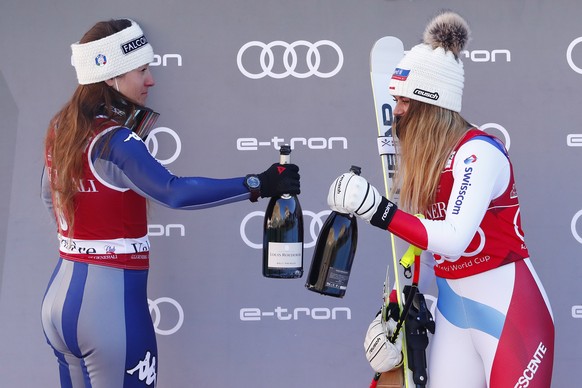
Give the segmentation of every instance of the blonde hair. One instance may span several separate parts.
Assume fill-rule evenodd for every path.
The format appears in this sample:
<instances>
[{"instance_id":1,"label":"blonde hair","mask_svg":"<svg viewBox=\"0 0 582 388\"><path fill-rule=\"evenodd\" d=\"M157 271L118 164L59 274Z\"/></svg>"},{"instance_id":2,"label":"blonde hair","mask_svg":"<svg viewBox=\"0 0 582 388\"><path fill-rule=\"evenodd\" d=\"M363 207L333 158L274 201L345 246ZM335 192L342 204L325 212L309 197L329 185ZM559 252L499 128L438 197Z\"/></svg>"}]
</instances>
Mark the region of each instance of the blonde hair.
<instances>
[{"instance_id":1,"label":"blonde hair","mask_svg":"<svg viewBox=\"0 0 582 388\"><path fill-rule=\"evenodd\" d=\"M402 209L415 213L424 213L435 198L442 171L449 156L455 146L461 139L470 126L468 122L458 113L450 110L411 99L406 114L399 118L395 125L395 129L399 136L399 157L396 172L396 188L400 190L399 205Z\"/></svg>"}]
</instances>

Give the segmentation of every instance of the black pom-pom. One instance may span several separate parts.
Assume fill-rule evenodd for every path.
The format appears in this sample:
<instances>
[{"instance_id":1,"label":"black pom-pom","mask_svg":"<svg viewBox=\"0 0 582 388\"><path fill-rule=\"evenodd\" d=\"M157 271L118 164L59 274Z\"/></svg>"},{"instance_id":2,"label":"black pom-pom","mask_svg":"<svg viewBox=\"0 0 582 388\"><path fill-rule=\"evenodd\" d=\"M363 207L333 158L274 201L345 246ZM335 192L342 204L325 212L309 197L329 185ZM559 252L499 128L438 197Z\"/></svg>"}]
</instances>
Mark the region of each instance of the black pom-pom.
<instances>
[{"instance_id":1,"label":"black pom-pom","mask_svg":"<svg viewBox=\"0 0 582 388\"><path fill-rule=\"evenodd\" d=\"M451 51L457 57L464 48L468 41L470 36L470 30L467 22L461 16L454 12L450 11L445 11L436 16L428 23L423 36L424 43L429 45L434 49L440 46L447 51Z\"/></svg>"}]
</instances>

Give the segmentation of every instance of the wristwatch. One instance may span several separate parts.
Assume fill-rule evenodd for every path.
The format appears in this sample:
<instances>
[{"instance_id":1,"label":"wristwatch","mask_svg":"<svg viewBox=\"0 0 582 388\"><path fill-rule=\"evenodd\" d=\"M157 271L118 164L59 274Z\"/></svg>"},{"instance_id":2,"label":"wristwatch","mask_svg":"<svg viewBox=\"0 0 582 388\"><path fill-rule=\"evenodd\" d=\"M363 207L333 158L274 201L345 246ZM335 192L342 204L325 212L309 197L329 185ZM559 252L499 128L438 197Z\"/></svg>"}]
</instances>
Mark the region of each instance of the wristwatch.
<instances>
[{"instance_id":1,"label":"wristwatch","mask_svg":"<svg viewBox=\"0 0 582 388\"><path fill-rule=\"evenodd\" d=\"M260 180L257 175L253 174L247 174L244 180L244 184L249 190L251 195L250 197L250 201L253 202L257 202L259 197L260 197L261 192L260 187L261 189L261 184Z\"/></svg>"}]
</instances>

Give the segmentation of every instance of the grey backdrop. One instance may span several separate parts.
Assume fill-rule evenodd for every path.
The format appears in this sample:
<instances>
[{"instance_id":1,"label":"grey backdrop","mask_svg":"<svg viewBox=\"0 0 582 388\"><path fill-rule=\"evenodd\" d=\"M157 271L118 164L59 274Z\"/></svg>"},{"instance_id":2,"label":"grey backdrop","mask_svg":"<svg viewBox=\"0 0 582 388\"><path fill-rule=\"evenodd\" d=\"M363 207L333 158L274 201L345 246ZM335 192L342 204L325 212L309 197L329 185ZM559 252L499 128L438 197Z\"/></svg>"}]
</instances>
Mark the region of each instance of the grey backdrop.
<instances>
[{"instance_id":1,"label":"grey backdrop","mask_svg":"<svg viewBox=\"0 0 582 388\"><path fill-rule=\"evenodd\" d=\"M388 34L400 38L406 50L418 43L427 19L444 6L460 12L470 22L473 33L465 61L466 77L463 111L465 118L509 142L521 198L523 223L532 259L552 302L557 334L554 387L571 387L581 364L582 287L581 281L582 210L580 168L582 138L580 92L582 81L582 2L571 0L416 1L362 0L131 1L3 0L0 5L0 102L2 140L0 147L0 387L53 387L58 385L57 364L43 337L39 315L41 299L58 254L55 235L39 196L43 136L49 119L69 97L77 85L68 47L98 20L128 16L140 22L155 50L158 65L153 70L157 84L150 94L149 105L162 113L159 132L149 146L176 174L227 177L262 171L278 157L272 139L304 138L306 145L296 141L292 160L301 166L302 184L301 202L306 213L305 270L311 262L313 238L326 214L325 196L332 179L355 163L376 186L382 186L381 166L375 143L376 129L369 75L369 51L376 40ZM346 297L340 301L306 291L302 280L272 280L261 277L260 249L262 200L257 205L246 202L195 212L181 212L150 206L152 257L149 292L159 340L159 387L368 387L372 372L361 351L364 332L379 306L385 267L391 260L388 235L361 223L358 250ZM248 78L261 71L259 47L250 47L237 58L240 49L249 42L304 42L331 41L319 46L321 75L277 77L285 71L283 46L273 47L273 76ZM298 74L309 72L306 46L296 45Z\"/></svg>"}]
</instances>

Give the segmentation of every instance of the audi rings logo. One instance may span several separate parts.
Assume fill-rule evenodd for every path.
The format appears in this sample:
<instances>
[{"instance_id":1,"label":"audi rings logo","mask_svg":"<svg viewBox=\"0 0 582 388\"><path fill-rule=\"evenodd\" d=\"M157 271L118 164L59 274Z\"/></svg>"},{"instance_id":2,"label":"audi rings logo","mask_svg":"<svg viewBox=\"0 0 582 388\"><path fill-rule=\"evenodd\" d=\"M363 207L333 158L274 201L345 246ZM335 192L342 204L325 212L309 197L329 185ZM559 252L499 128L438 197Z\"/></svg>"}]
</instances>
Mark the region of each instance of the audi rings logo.
<instances>
[{"instance_id":1,"label":"audi rings logo","mask_svg":"<svg viewBox=\"0 0 582 388\"><path fill-rule=\"evenodd\" d=\"M342 68L344 59L342 49L335 43L328 40L320 40L314 43L303 40L299 40L292 43L281 41L275 41L268 43L257 41L248 42L241 47L237 55L237 65L242 74L251 79L259 79L267 76L278 79L290 76L298 78L306 78L314 75L321 78L330 78L337 74ZM305 52L305 63L300 63L299 54ZM283 65L276 66L281 60ZM248 69L252 66L256 71ZM257 58L260 71L257 67ZM251 60L246 59L248 56Z\"/></svg>"},{"instance_id":2,"label":"audi rings logo","mask_svg":"<svg viewBox=\"0 0 582 388\"><path fill-rule=\"evenodd\" d=\"M164 127L158 127L151 130L144 141L150 152L162 165L166 165L171 163L175 161L179 156L181 152L181 141L178 135L175 131L170 128ZM162 148L164 156L167 156L166 153L168 147L171 150L171 146L165 147L160 147L160 142L157 136L162 133L168 135L172 138L172 142L175 144L174 151L169 152L170 156L164 159L158 156ZM162 136L165 138L166 136Z\"/></svg>"},{"instance_id":3,"label":"audi rings logo","mask_svg":"<svg viewBox=\"0 0 582 388\"><path fill-rule=\"evenodd\" d=\"M488 132L487 129L495 129L499 131L503 136L504 144L506 149L509 150L511 141L510 136L507 130L502 126L498 124L494 123L487 123L480 126L478 127L482 130Z\"/></svg>"},{"instance_id":4,"label":"audi rings logo","mask_svg":"<svg viewBox=\"0 0 582 388\"><path fill-rule=\"evenodd\" d=\"M567 49L566 57L568 65L570 66L572 70L579 74L582 74L582 68L578 67L574 62L572 58L572 53L576 45L577 45L582 42L582 37L578 37L571 42Z\"/></svg>"},{"instance_id":5,"label":"audi rings logo","mask_svg":"<svg viewBox=\"0 0 582 388\"><path fill-rule=\"evenodd\" d=\"M180 304L174 299L167 297L161 297L154 300L148 299L149 311L152 316L153 324L156 333L160 335L170 335L176 333L181 327L184 321L184 312Z\"/></svg>"},{"instance_id":6,"label":"audi rings logo","mask_svg":"<svg viewBox=\"0 0 582 388\"><path fill-rule=\"evenodd\" d=\"M251 248L258 249L262 249L262 233L261 235L262 228L262 222L265 215L265 211L254 211L243 218L240 227L240 235L245 244ZM310 239L311 240L305 239L304 244L305 248L315 247L318 234L321 229L326 218L331 212L331 210L324 210L318 213L313 212L311 211L303 210L304 221L305 225L307 220L311 220L307 229L309 231ZM252 235L249 239L249 234L247 230L249 222L250 224L254 218L258 218L258 220L261 224L253 228L250 233ZM255 237L259 242L251 241ZM253 229L256 233L255 236L252 232Z\"/></svg>"},{"instance_id":7,"label":"audi rings logo","mask_svg":"<svg viewBox=\"0 0 582 388\"><path fill-rule=\"evenodd\" d=\"M579 210L573 217L571 221L571 230L572 234L576 241L578 241L581 245L582 243L582 237L578 232L576 227L579 219L582 217L582 210Z\"/></svg>"}]
</instances>

